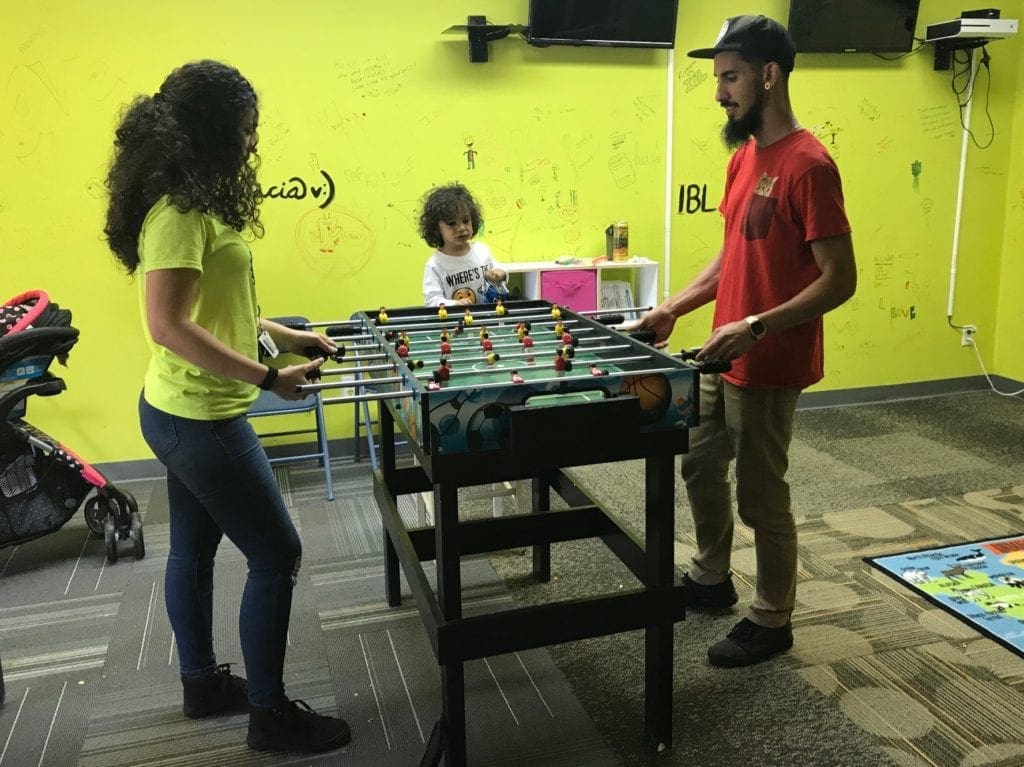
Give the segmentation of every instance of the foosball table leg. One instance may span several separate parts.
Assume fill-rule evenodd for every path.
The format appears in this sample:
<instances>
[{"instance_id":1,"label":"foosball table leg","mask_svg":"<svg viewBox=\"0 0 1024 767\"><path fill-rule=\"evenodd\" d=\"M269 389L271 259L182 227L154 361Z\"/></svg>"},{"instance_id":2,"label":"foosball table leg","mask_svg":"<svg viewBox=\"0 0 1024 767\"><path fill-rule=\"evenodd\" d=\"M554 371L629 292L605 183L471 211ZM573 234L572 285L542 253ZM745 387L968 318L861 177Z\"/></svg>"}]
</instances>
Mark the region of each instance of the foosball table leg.
<instances>
[{"instance_id":1,"label":"foosball table leg","mask_svg":"<svg viewBox=\"0 0 1024 767\"><path fill-rule=\"evenodd\" d=\"M533 576L540 582L549 582L551 577L550 550L550 543L535 544L532 548L533 568ZM551 507L550 492L551 486L546 476L542 475L540 478L533 478L531 492L532 502L531 506L534 513L549 511Z\"/></svg>"},{"instance_id":2,"label":"foosball table leg","mask_svg":"<svg viewBox=\"0 0 1024 767\"><path fill-rule=\"evenodd\" d=\"M396 551L386 528L384 534L385 593L387 604L391 607L397 607L401 605L401 589L399 563Z\"/></svg>"}]
</instances>

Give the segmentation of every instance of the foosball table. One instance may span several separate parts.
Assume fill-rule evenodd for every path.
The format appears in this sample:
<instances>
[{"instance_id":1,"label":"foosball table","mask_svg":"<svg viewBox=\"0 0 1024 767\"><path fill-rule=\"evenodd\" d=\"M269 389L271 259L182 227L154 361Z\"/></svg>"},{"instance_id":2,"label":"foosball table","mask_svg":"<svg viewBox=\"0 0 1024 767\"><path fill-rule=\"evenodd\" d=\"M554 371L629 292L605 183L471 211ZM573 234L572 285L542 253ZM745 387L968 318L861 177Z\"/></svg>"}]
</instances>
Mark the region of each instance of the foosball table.
<instances>
[{"instance_id":1,"label":"foosball table","mask_svg":"<svg viewBox=\"0 0 1024 767\"><path fill-rule=\"evenodd\" d=\"M596 636L641 629L645 632L644 704L646 737L660 751L672 742L673 624L685 618L682 588L674 584L675 457L688 449L688 430L699 418L699 375L714 371L680 355L670 355L606 324L622 318L578 314L544 301L515 301L494 306L436 310L425 307L369 310L355 313L339 339L349 344L344 360L358 372L359 396L380 400L380 466L373 483L384 524L385 595L390 607L401 604L400 566L405 575L441 670L442 715L431 737L424 763L467 764L464 663L469 660ZM551 543L599 537L635 577L638 585L608 594L464 617L459 561L462 557L525 547L532 549L532 575L540 581L551 579ZM644 529L638 537L598 504L563 471L568 467L642 458L644 481ZM531 488L531 513L460 521L459 489L467 486L529 479ZM399 495L433 493L434 525L409 527L397 511ZM407 441L414 461L397 462L396 441ZM421 563L436 562L436 584L431 585ZM552 509L552 492L565 502ZM352 402L352 396L323 400Z\"/></svg>"}]
</instances>

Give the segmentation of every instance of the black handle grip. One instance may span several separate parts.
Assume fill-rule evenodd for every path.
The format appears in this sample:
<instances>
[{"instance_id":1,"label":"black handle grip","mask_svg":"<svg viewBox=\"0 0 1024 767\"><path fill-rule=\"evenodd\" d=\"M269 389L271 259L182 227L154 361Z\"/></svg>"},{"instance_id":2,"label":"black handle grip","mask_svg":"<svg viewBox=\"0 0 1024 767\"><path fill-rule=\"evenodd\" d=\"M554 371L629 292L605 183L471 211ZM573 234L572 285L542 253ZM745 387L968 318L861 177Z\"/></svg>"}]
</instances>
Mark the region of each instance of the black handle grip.
<instances>
[{"instance_id":1,"label":"black handle grip","mask_svg":"<svg viewBox=\"0 0 1024 767\"><path fill-rule=\"evenodd\" d=\"M701 351L701 347L690 349L683 349L679 355L682 360L695 362L698 372L702 374L716 374L731 371L731 361L727 360L706 360L696 361L697 354Z\"/></svg>"},{"instance_id":2,"label":"black handle grip","mask_svg":"<svg viewBox=\"0 0 1024 767\"><path fill-rule=\"evenodd\" d=\"M357 335L361 332L359 326L349 325L333 325L326 328L326 333L329 337Z\"/></svg>"},{"instance_id":3,"label":"black handle grip","mask_svg":"<svg viewBox=\"0 0 1024 767\"><path fill-rule=\"evenodd\" d=\"M655 330L638 330L637 331L633 331L628 334L630 337L642 343L648 344L650 345L654 343L656 336Z\"/></svg>"},{"instance_id":4,"label":"black handle grip","mask_svg":"<svg viewBox=\"0 0 1024 767\"><path fill-rule=\"evenodd\" d=\"M704 374L715 374L727 372L731 370L731 361L725 360L705 360L697 363L699 373Z\"/></svg>"},{"instance_id":5,"label":"black handle grip","mask_svg":"<svg viewBox=\"0 0 1024 767\"><path fill-rule=\"evenodd\" d=\"M332 360L336 362L342 362L345 354L345 347L339 346L334 354L329 353L317 346L310 345L303 348L301 354L309 359L315 359L319 357Z\"/></svg>"},{"instance_id":6,"label":"black handle grip","mask_svg":"<svg viewBox=\"0 0 1024 767\"><path fill-rule=\"evenodd\" d=\"M599 323L605 325L612 325L624 323L624 316L621 314L609 314L607 315L600 315L594 318Z\"/></svg>"}]
</instances>

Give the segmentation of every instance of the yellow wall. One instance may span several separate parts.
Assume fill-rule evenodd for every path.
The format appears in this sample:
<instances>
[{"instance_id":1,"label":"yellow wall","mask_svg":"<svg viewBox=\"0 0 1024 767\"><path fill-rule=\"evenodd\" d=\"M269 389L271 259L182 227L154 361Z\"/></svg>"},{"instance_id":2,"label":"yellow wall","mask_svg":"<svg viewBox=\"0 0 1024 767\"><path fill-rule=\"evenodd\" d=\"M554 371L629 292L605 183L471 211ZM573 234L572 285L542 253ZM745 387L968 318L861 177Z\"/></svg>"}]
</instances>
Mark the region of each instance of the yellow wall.
<instances>
[{"instance_id":1,"label":"yellow wall","mask_svg":"<svg viewBox=\"0 0 1024 767\"><path fill-rule=\"evenodd\" d=\"M997 335L992 367L1000 374L1016 381L1024 380L1024 357L1021 353L1021 340L1024 327L1024 297L1021 289L1024 284L1024 151L1020 147L1020 138L1024 133L1024 54L1018 56L1015 109L1013 125L1007 125L1006 134L1017 138L1018 148L1012 155L1007 168L1007 212L998 295ZM1024 19L1024 4L1018 4L1017 18Z\"/></svg>"},{"instance_id":2,"label":"yellow wall","mask_svg":"<svg viewBox=\"0 0 1024 767\"><path fill-rule=\"evenodd\" d=\"M237 65L261 94L260 148L264 189L298 177L308 186L305 198L267 199L262 212L268 235L254 246L258 290L264 315L303 313L317 320L346 319L354 310L418 303L426 245L415 236L414 213L422 192L434 184L460 179L480 197L487 220L482 237L504 261L537 261L568 253L588 257L602 253L607 222L629 220L631 252L661 258L664 238L667 82L671 78L675 103L673 185L706 185L707 207L717 206L727 156L718 138L722 114L714 102L710 62L687 59L684 51L712 43L724 16L755 10L747 3L682 2L673 69L666 51L528 46L517 37L491 43L491 62L470 65L465 36L442 31L479 12L495 23L526 23L528 0L392 2L360 5L313 0L296 5L263 0L177 3L173 13L140 3L106 3L102 14L72 0L44 0L5 8L0 56L0 261L7 295L41 287L73 312L82 337L64 374L70 389L59 397L30 402L30 419L94 462L148 458L136 425L135 404L146 361L134 284L116 269L102 239L103 179L118 111L136 93L153 92L170 69L188 60L211 56ZM946 73L932 72L930 47L895 63L864 55L800 56L793 84L795 110L804 124L829 141L844 175L862 286L855 300L829 317L828 390L976 374L974 358L945 323L959 146L958 113ZM993 43L992 115L997 131L992 148L970 153L955 321L976 323L987 363L1006 375L1023 378L1020 361L996 352L996 319L1021 319L1009 281L1020 284L1020 260L1000 261L1022 237L1021 154L1010 156L1010 127L1024 121L1010 100L1023 81L1019 39ZM716 213L674 213L670 289L678 289L717 250L721 229ZM707 334L707 311L679 323L674 344L695 345ZM920 26L959 15L959 2L923 0ZM332 408L331 436L349 435L351 408ZM784 19L789 3L775 0L755 9ZM325 172L336 184L333 203L321 210L324 195ZM468 141L477 153L475 169L466 168ZM1004 270L1002 303L997 305L999 268ZM914 161L922 163L916 186L910 169ZM988 135L976 108L976 133ZM1015 206L1004 223L1008 195Z\"/></svg>"}]
</instances>

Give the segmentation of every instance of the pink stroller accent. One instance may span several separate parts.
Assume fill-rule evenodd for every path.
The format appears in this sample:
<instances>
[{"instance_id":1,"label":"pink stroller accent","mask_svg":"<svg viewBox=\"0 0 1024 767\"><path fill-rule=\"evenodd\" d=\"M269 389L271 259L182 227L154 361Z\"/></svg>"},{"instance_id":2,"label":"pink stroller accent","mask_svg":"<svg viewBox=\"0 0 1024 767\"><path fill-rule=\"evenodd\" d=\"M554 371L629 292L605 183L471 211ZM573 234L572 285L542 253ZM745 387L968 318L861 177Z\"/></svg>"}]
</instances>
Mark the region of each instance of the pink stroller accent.
<instances>
[{"instance_id":1,"label":"pink stroller accent","mask_svg":"<svg viewBox=\"0 0 1024 767\"><path fill-rule=\"evenodd\" d=\"M68 353L78 340L79 331L71 326L71 312L51 302L45 292L36 290L13 297L0 308L0 548L28 541L60 529L84 502L85 521L94 535L104 537L107 561L112 564L118 560L118 541L132 540L134 556L140 560L145 554L141 515L131 493L117 489L99 471L62 444L23 420L28 396L53 396L65 390L65 382L48 371L54 359L65 366Z\"/></svg>"}]
</instances>

